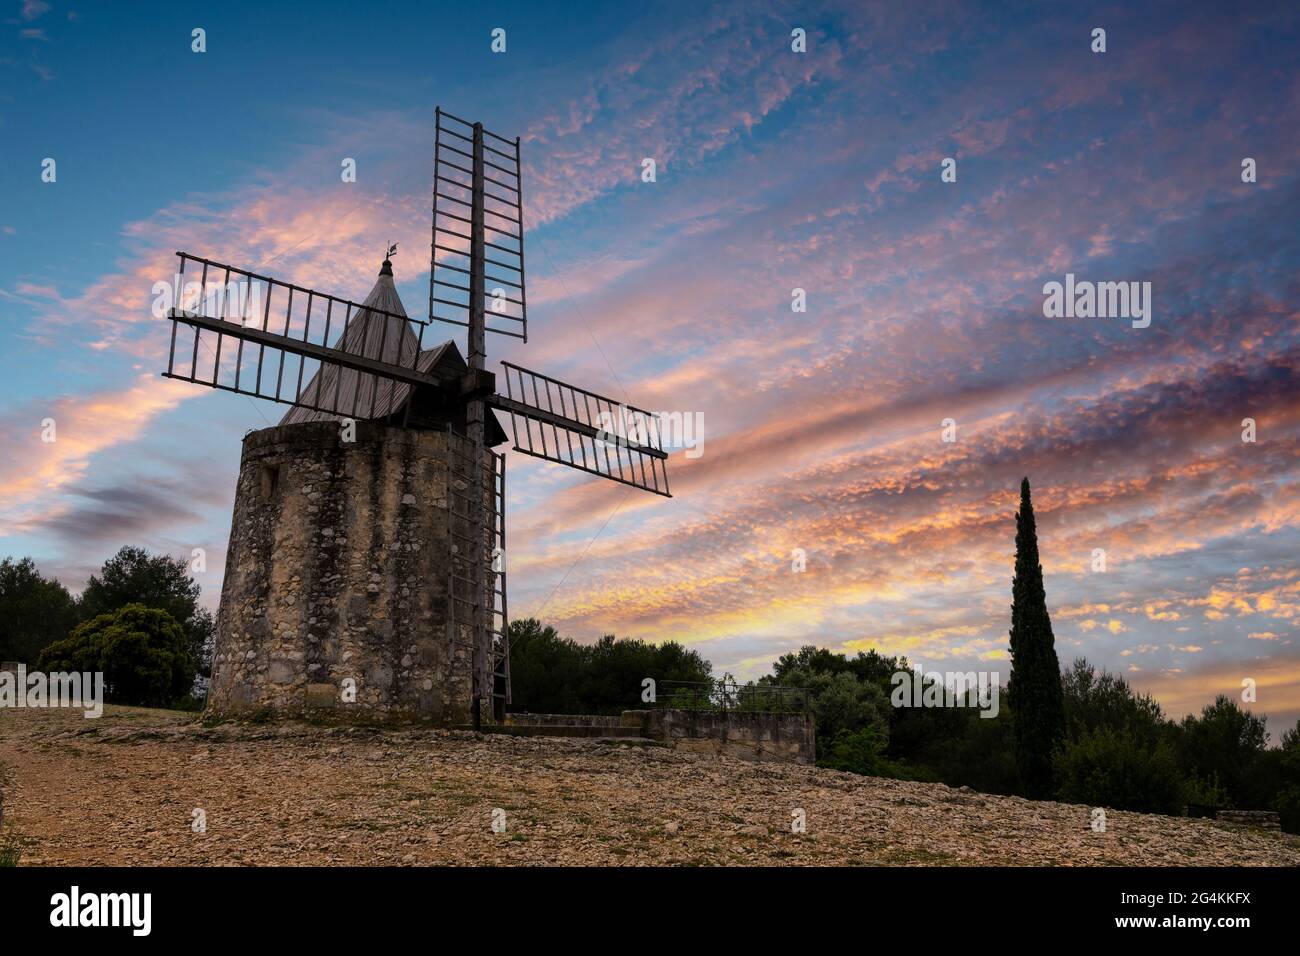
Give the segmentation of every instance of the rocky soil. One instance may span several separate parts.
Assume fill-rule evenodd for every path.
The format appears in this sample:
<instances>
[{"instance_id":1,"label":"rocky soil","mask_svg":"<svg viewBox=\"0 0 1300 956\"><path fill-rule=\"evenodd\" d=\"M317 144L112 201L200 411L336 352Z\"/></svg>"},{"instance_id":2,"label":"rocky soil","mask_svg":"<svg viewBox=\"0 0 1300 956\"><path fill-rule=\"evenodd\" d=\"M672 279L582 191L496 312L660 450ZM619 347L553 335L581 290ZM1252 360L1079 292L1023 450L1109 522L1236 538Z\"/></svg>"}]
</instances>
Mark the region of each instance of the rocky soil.
<instances>
[{"instance_id":1,"label":"rocky soil","mask_svg":"<svg viewBox=\"0 0 1300 956\"><path fill-rule=\"evenodd\" d=\"M1211 822L1109 811L1105 833L1092 831L1089 807L991 796L937 785L886 780L793 765L764 764L593 740L480 736L461 732L383 731L292 725L202 725L182 713L110 707L98 721L61 711L0 711L0 776L6 822L23 839L23 865L471 864L476 865L1300 865L1300 839ZM807 832L791 833L792 814L804 812ZM203 810L207 832L194 832L194 810Z\"/></svg>"}]
</instances>

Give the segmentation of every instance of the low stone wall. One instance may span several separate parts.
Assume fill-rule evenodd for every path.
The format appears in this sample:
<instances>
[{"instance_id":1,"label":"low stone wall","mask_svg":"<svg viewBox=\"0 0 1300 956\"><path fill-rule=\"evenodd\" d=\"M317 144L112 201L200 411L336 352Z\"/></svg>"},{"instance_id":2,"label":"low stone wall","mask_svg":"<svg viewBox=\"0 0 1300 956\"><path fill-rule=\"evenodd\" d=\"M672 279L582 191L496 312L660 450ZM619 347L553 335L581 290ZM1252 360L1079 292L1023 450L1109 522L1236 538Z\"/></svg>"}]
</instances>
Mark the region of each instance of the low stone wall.
<instances>
[{"instance_id":1,"label":"low stone wall","mask_svg":"<svg viewBox=\"0 0 1300 956\"><path fill-rule=\"evenodd\" d=\"M1238 824L1267 830L1281 832L1280 814L1270 811L1226 810L1219 810L1215 816L1218 821Z\"/></svg>"},{"instance_id":2,"label":"low stone wall","mask_svg":"<svg viewBox=\"0 0 1300 956\"><path fill-rule=\"evenodd\" d=\"M623 726L623 719L617 716L508 713L505 718L506 725L545 727L601 727L606 728Z\"/></svg>"},{"instance_id":3,"label":"low stone wall","mask_svg":"<svg viewBox=\"0 0 1300 956\"><path fill-rule=\"evenodd\" d=\"M725 754L752 761L774 761L812 764L815 760L815 730L812 716L807 714L692 711L671 709L656 709L643 711L624 711L622 721L625 726L640 722L643 736L671 744L676 749L696 752Z\"/></svg>"}]
</instances>

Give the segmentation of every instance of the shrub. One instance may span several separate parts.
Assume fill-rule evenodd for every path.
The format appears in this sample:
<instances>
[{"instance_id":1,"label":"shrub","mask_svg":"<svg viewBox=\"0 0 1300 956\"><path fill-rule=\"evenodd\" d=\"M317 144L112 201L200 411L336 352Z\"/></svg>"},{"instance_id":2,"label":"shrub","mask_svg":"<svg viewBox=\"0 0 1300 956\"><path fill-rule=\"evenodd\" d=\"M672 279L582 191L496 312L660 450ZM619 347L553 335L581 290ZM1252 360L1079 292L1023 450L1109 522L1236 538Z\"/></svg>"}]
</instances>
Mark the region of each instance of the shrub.
<instances>
[{"instance_id":1,"label":"shrub","mask_svg":"<svg viewBox=\"0 0 1300 956\"><path fill-rule=\"evenodd\" d=\"M1055 766L1060 798L1069 802L1142 812L1179 813L1184 799L1183 781L1173 754L1164 743L1149 748L1133 731L1099 731L1087 732L1077 740L1068 742L1057 752Z\"/></svg>"},{"instance_id":2,"label":"shrub","mask_svg":"<svg viewBox=\"0 0 1300 956\"><path fill-rule=\"evenodd\" d=\"M884 757L886 742L877 727L868 727L855 731L840 729L831 740L827 755L818 763L822 766L831 769L873 776L896 776L896 770Z\"/></svg>"},{"instance_id":3,"label":"shrub","mask_svg":"<svg viewBox=\"0 0 1300 956\"><path fill-rule=\"evenodd\" d=\"M91 576L79 600L80 621L85 621L131 604L138 604L166 611L179 623L185 633L199 673L209 676L215 629L215 622L210 612L198 605L200 587L190 575L189 565L184 559L150 554L140 547L126 546L105 562L99 575Z\"/></svg>"},{"instance_id":4,"label":"shrub","mask_svg":"<svg viewBox=\"0 0 1300 956\"><path fill-rule=\"evenodd\" d=\"M1212 782L1223 790L1231 807L1263 809L1257 783L1262 775L1267 737L1265 719L1241 708L1232 698L1220 694L1213 704L1204 707L1200 716L1189 715L1182 721L1178 752L1180 764L1186 776Z\"/></svg>"},{"instance_id":5,"label":"shrub","mask_svg":"<svg viewBox=\"0 0 1300 956\"><path fill-rule=\"evenodd\" d=\"M164 610L132 604L98 616L76 627L67 638L49 645L40 655L38 666L45 671L104 672L105 698L115 703L143 706L166 706L187 693L193 684L196 668L185 633L178 622Z\"/></svg>"},{"instance_id":6,"label":"shrub","mask_svg":"<svg viewBox=\"0 0 1300 956\"><path fill-rule=\"evenodd\" d=\"M1281 737L1280 760L1281 779L1280 789L1275 798L1273 808L1279 812L1283 830L1290 833L1300 833L1300 719L1294 727L1284 732Z\"/></svg>"},{"instance_id":7,"label":"shrub","mask_svg":"<svg viewBox=\"0 0 1300 956\"><path fill-rule=\"evenodd\" d=\"M939 770L939 779L951 786L965 785L984 792L1010 795L1019 793L1020 778L1014 755L1009 713L1005 708L996 718L983 718L973 709L945 708L948 712L966 715L959 736L941 740L933 751L926 752L927 762Z\"/></svg>"},{"instance_id":8,"label":"shrub","mask_svg":"<svg viewBox=\"0 0 1300 956\"><path fill-rule=\"evenodd\" d=\"M877 685L862 681L851 673L840 673L830 677L824 674L816 675L810 682L809 687L818 738L834 742L841 731L870 731L887 745L889 734L889 708L887 698Z\"/></svg>"},{"instance_id":9,"label":"shrub","mask_svg":"<svg viewBox=\"0 0 1300 956\"><path fill-rule=\"evenodd\" d=\"M1194 772L1184 779L1183 798L1193 816L1212 815L1218 810L1234 808L1234 804L1227 790L1221 785L1217 773L1212 773L1208 776L1202 776Z\"/></svg>"},{"instance_id":10,"label":"shrub","mask_svg":"<svg viewBox=\"0 0 1300 956\"><path fill-rule=\"evenodd\" d=\"M21 842L9 827L0 837L0 868L16 867L20 859L22 850Z\"/></svg>"}]
</instances>

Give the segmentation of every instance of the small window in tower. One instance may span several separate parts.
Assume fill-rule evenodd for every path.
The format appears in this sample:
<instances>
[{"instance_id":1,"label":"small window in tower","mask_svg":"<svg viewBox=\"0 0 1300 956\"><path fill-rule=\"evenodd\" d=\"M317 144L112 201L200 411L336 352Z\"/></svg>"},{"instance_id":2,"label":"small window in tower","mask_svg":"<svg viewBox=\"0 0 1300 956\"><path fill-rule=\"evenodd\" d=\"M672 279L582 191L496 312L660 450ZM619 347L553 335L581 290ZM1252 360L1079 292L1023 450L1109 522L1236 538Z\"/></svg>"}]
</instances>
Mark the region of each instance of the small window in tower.
<instances>
[{"instance_id":1,"label":"small window in tower","mask_svg":"<svg viewBox=\"0 0 1300 956\"><path fill-rule=\"evenodd\" d=\"M279 473L279 467L275 465L263 465L261 472L261 491L262 497L268 499L274 496L278 485Z\"/></svg>"}]
</instances>

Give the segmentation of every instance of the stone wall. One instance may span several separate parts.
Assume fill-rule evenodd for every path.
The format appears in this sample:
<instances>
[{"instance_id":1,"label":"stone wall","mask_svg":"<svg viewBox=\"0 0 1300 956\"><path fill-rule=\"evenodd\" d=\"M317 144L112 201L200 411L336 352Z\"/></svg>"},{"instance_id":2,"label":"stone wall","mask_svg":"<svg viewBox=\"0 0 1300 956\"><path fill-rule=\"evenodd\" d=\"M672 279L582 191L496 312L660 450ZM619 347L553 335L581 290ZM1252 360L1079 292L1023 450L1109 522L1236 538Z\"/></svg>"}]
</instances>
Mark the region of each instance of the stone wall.
<instances>
[{"instance_id":1,"label":"stone wall","mask_svg":"<svg viewBox=\"0 0 1300 956\"><path fill-rule=\"evenodd\" d=\"M540 727L619 727L625 725L623 718L618 716L515 713L508 713L504 722L509 725Z\"/></svg>"},{"instance_id":2,"label":"stone wall","mask_svg":"<svg viewBox=\"0 0 1300 956\"><path fill-rule=\"evenodd\" d=\"M804 714L694 711L669 709L656 709L641 711L624 711L623 724L640 721L643 736L669 743L676 749L697 752L728 754L746 760L791 762L811 765L815 760L815 730L812 716Z\"/></svg>"},{"instance_id":3,"label":"stone wall","mask_svg":"<svg viewBox=\"0 0 1300 956\"><path fill-rule=\"evenodd\" d=\"M380 722L416 720L456 725L470 721L473 649L465 642L450 640L446 623L449 555L447 434L356 422L355 441L343 442L339 422L312 422L262 429L245 436L219 615L208 714L214 716L266 714ZM355 703L344 700L347 679L355 682Z\"/></svg>"},{"instance_id":4,"label":"stone wall","mask_svg":"<svg viewBox=\"0 0 1300 956\"><path fill-rule=\"evenodd\" d=\"M1262 829L1281 832L1281 825L1280 816L1277 812L1269 811L1233 810L1219 810L1216 814L1216 819L1221 822L1225 822Z\"/></svg>"}]
</instances>

